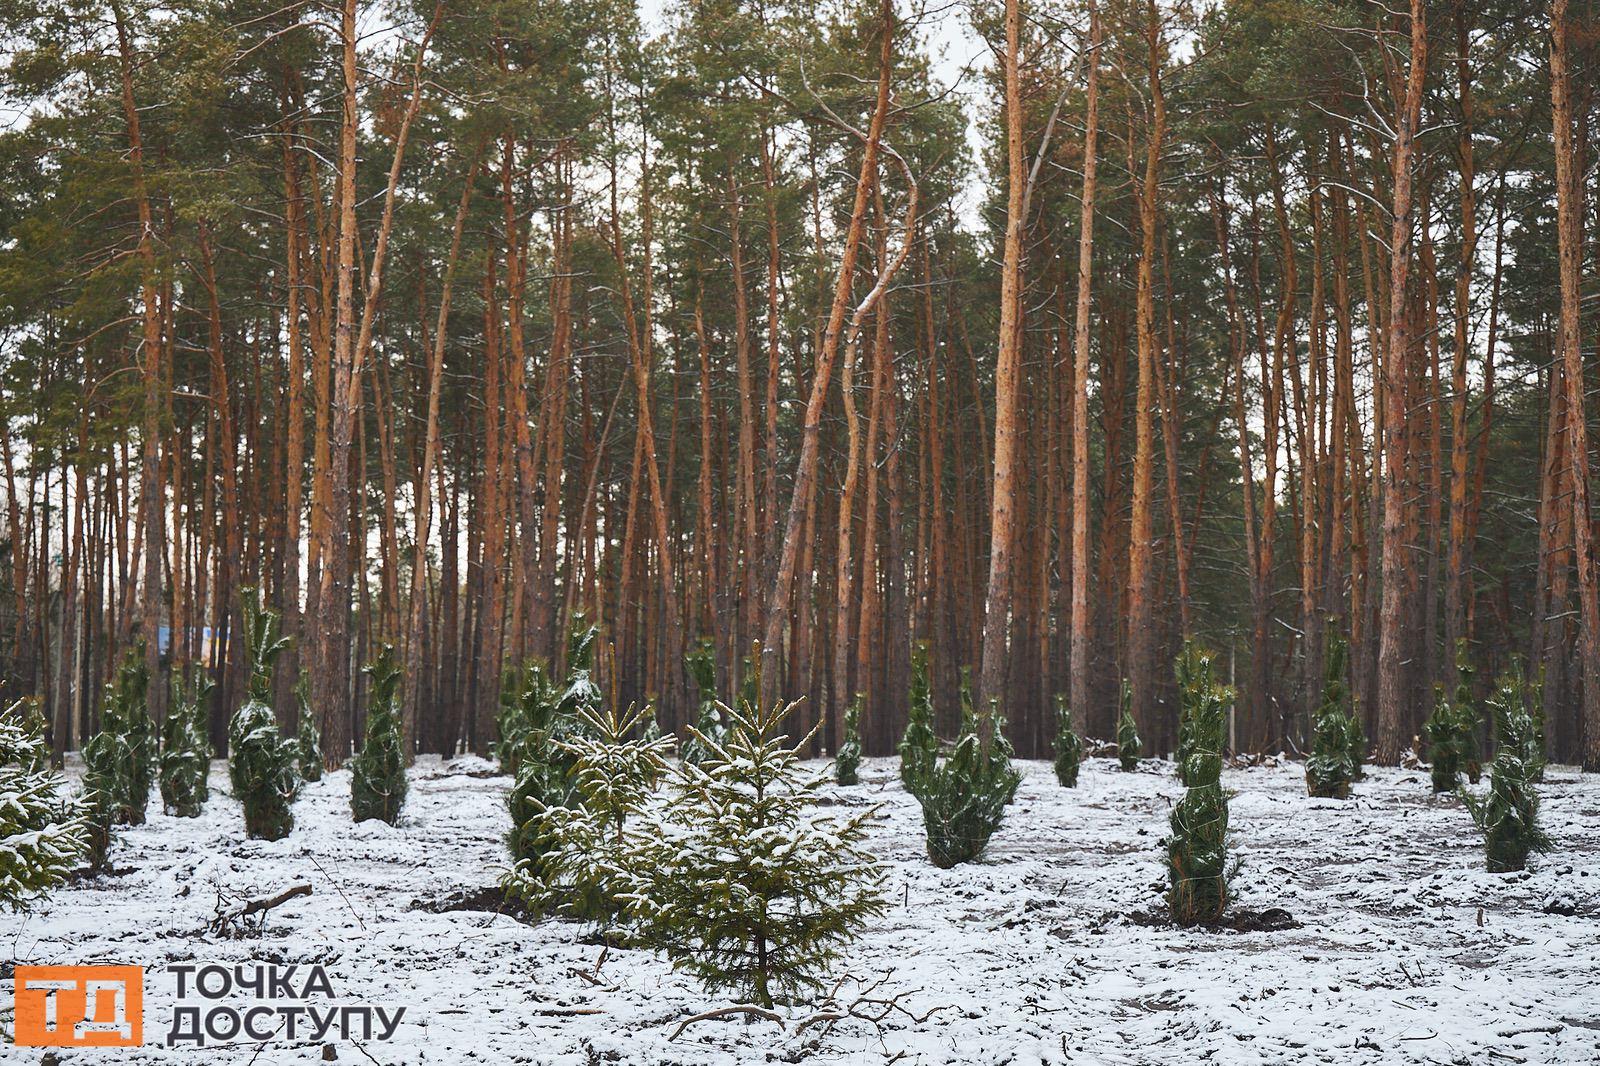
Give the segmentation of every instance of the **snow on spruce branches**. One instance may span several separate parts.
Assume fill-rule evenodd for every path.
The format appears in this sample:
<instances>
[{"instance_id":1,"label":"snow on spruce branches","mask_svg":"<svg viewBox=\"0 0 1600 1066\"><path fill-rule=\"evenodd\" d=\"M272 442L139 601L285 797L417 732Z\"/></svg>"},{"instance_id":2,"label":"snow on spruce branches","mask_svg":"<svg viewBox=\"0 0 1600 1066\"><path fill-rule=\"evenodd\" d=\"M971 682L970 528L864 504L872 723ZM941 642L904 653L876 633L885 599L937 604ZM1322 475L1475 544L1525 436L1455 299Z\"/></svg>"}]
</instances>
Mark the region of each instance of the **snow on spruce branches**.
<instances>
[{"instance_id":1,"label":"snow on spruce branches","mask_svg":"<svg viewBox=\"0 0 1600 1066\"><path fill-rule=\"evenodd\" d=\"M876 808L838 815L818 810L819 793L828 775L805 768L798 750L810 742L815 729L791 745L781 729L796 705L759 709L722 707L730 732L723 743L699 735L710 756L699 766L682 762L673 776L657 834L646 846L629 901L645 942L662 950L708 989L767 1007L801 998L817 989L845 945L888 907L879 887L883 867L864 847L865 827Z\"/></svg>"},{"instance_id":2,"label":"snow on spruce branches","mask_svg":"<svg viewBox=\"0 0 1600 1066\"><path fill-rule=\"evenodd\" d=\"M65 794L62 775L50 768L41 719L27 713L27 704L20 702L0 713L0 909L19 911L64 881L89 847L89 829L82 808Z\"/></svg>"}]
</instances>

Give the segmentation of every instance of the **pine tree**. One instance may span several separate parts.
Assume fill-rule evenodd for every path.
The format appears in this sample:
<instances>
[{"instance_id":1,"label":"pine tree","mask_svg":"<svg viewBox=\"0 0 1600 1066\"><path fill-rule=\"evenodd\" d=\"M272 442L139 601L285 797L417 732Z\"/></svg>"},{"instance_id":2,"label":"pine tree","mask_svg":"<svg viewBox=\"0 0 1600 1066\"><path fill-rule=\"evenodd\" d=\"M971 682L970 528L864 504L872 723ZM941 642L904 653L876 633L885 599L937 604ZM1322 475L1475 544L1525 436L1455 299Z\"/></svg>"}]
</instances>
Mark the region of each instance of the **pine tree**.
<instances>
[{"instance_id":1,"label":"pine tree","mask_svg":"<svg viewBox=\"0 0 1600 1066\"><path fill-rule=\"evenodd\" d=\"M248 698L231 719L229 730L230 779L234 795L243 805L246 830L248 837L275 841L289 834L295 824L291 807L300 786L295 770L299 744L281 735L269 701L273 663L289 642L279 635L278 615L260 605L254 588L241 590L244 602L246 648L251 665Z\"/></svg>"},{"instance_id":2,"label":"pine tree","mask_svg":"<svg viewBox=\"0 0 1600 1066\"><path fill-rule=\"evenodd\" d=\"M408 789L405 767L405 746L397 697L401 676L394 648L385 643L365 671L371 679L364 745L352 761L351 806L354 822L380 819L393 826L397 823Z\"/></svg>"},{"instance_id":3,"label":"pine tree","mask_svg":"<svg viewBox=\"0 0 1600 1066\"><path fill-rule=\"evenodd\" d=\"M942 761L935 761L911 788L923 808L928 856L936 866L946 869L979 857L1003 819L1005 807L1013 801L1021 776L1009 763L1010 747L1004 740L1003 722L995 712L996 702L992 700L986 712L987 722L979 720L971 709L970 700L964 700L963 729L950 755ZM993 731L987 755L981 740L985 728Z\"/></svg>"},{"instance_id":4,"label":"pine tree","mask_svg":"<svg viewBox=\"0 0 1600 1066\"><path fill-rule=\"evenodd\" d=\"M1079 777L1084 747L1083 743L1072 727L1071 714L1066 695L1057 693L1054 700L1056 713L1056 731L1053 744L1055 773L1060 784L1066 787L1075 787Z\"/></svg>"},{"instance_id":5,"label":"pine tree","mask_svg":"<svg viewBox=\"0 0 1600 1066\"><path fill-rule=\"evenodd\" d=\"M1193 703L1185 709L1192 733L1185 766L1180 774L1188 789L1171 814L1171 833L1166 842L1169 878L1168 905L1173 920L1182 927L1219 922L1228 902L1231 873L1227 867L1228 799L1220 784L1227 689L1215 683L1211 656L1189 646L1184 654L1193 657L1186 669L1193 683L1181 687L1180 698Z\"/></svg>"},{"instance_id":6,"label":"pine tree","mask_svg":"<svg viewBox=\"0 0 1600 1066\"><path fill-rule=\"evenodd\" d=\"M103 859L110 842L110 826L125 824L137 825L144 823L155 760L153 732L146 708L148 677L141 645L130 649L118 666L116 678L107 684L101 710L101 730L82 747L85 760L84 796L91 827L92 858Z\"/></svg>"},{"instance_id":7,"label":"pine tree","mask_svg":"<svg viewBox=\"0 0 1600 1066\"><path fill-rule=\"evenodd\" d=\"M598 627L587 626L582 616L577 614L569 637L567 686L558 699L558 710L572 724L578 723L580 710L598 708L604 696L592 679L594 649L599 635Z\"/></svg>"},{"instance_id":8,"label":"pine tree","mask_svg":"<svg viewBox=\"0 0 1600 1066\"><path fill-rule=\"evenodd\" d=\"M1122 770L1128 772L1136 770L1139 762L1141 747L1141 740L1131 710L1131 684L1125 679L1122 684L1121 693L1121 710L1117 729L1119 762Z\"/></svg>"},{"instance_id":9,"label":"pine tree","mask_svg":"<svg viewBox=\"0 0 1600 1066\"><path fill-rule=\"evenodd\" d=\"M157 732L148 710L148 691L150 676L141 649L136 649L141 657L137 667L130 671L131 680L126 688L119 686L119 713L128 743L129 788L124 816L129 825L143 825L146 821L150 794L155 784L159 744Z\"/></svg>"},{"instance_id":10,"label":"pine tree","mask_svg":"<svg viewBox=\"0 0 1600 1066\"><path fill-rule=\"evenodd\" d=\"M900 758L900 775L903 785L915 794L937 762L939 743L933 727L934 718L929 679L927 645L919 642L912 649L912 684L909 700L907 724L898 747Z\"/></svg>"},{"instance_id":11,"label":"pine tree","mask_svg":"<svg viewBox=\"0 0 1600 1066\"><path fill-rule=\"evenodd\" d=\"M49 767L49 749L43 738L43 720L26 714L26 704L19 702L0 714L0 909L20 911L64 881L89 847L90 828L80 805L64 794L64 777Z\"/></svg>"},{"instance_id":12,"label":"pine tree","mask_svg":"<svg viewBox=\"0 0 1600 1066\"><path fill-rule=\"evenodd\" d=\"M1525 703L1529 688L1517 662L1500 680L1491 698L1498 734L1498 748L1490 769L1490 786L1483 798L1462 792L1472 817L1485 838L1487 869L1496 873L1525 869L1529 853L1549 850L1553 843L1538 823L1539 798L1533 786L1535 763L1541 755L1536 734L1536 724Z\"/></svg>"},{"instance_id":13,"label":"pine tree","mask_svg":"<svg viewBox=\"0 0 1600 1066\"><path fill-rule=\"evenodd\" d=\"M1346 748L1352 767L1352 782L1358 782L1365 779L1365 763L1368 752L1368 739L1364 730L1358 699L1353 695L1346 739Z\"/></svg>"},{"instance_id":14,"label":"pine tree","mask_svg":"<svg viewBox=\"0 0 1600 1066\"><path fill-rule=\"evenodd\" d=\"M537 736L547 727L555 705L556 695L542 661L533 660L521 667L509 670L502 686L498 723L498 739L495 751L503 771L514 778L519 774L523 759Z\"/></svg>"},{"instance_id":15,"label":"pine tree","mask_svg":"<svg viewBox=\"0 0 1600 1066\"><path fill-rule=\"evenodd\" d=\"M1177 754L1177 776L1186 785L1191 784L1186 776L1194 761L1189 757L1214 743L1207 730L1213 717L1225 720L1227 703L1232 697L1231 691L1216 682L1213 657L1199 648L1193 641L1186 640L1174 665L1180 701L1180 733ZM1216 741L1217 751L1222 746Z\"/></svg>"},{"instance_id":16,"label":"pine tree","mask_svg":"<svg viewBox=\"0 0 1600 1066\"><path fill-rule=\"evenodd\" d=\"M1468 644L1465 637L1457 640L1455 655L1458 680L1453 701L1457 728L1456 745L1461 769L1471 783L1476 784L1480 781L1482 766L1478 733L1482 723L1473 692L1474 669L1471 663Z\"/></svg>"},{"instance_id":17,"label":"pine tree","mask_svg":"<svg viewBox=\"0 0 1600 1066\"><path fill-rule=\"evenodd\" d=\"M1436 684L1434 709L1424 724L1424 731L1429 743L1432 785L1434 793L1448 793L1457 791L1461 767L1461 757L1458 740L1459 728L1456 711L1442 684Z\"/></svg>"},{"instance_id":18,"label":"pine tree","mask_svg":"<svg viewBox=\"0 0 1600 1066\"><path fill-rule=\"evenodd\" d=\"M599 707L600 693L588 677L597 630L583 627L580 617L569 638L569 671L567 687L559 693L541 678L530 683L522 701L525 721L516 759L517 773L507 800L513 827L506 840L514 863L539 859L546 849L537 819L544 811L576 802L571 774L575 766L568 743L586 735L585 712Z\"/></svg>"},{"instance_id":19,"label":"pine tree","mask_svg":"<svg viewBox=\"0 0 1600 1066\"><path fill-rule=\"evenodd\" d=\"M709 756L709 749L697 738L696 734L705 736L719 742L726 736L726 728L721 719L716 689L714 651L708 642L702 641L684 657L687 671L696 685L700 696L693 731L690 738L683 746L681 758L697 766Z\"/></svg>"},{"instance_id":20,"label":"pine tree","mask_svg":"<svg viewBox=\"0 0 1600 1066\"><path fill-rule=\"evenodd\" d=\"M846 712L844 723L844 736L835 757L835 779L839 785L854 785L858 783L858 770L862 752L858 729L860 716L865 702L865 695L859 692Z\"/></svg>"},{"instance_id":21,"label":"pine tree","mask_svg":"<svg viewBox=\"0 0 1600 1066\"><path fill-rule=\"evenodd\" d=\"M1347 645L1338 633L1330 633L1327 643L1325 673L1321 702L1316 715L1312 750L1306 762L1306 777L1308 796L1343 799L1348 797L1351 783L1357 771L1351 752L1350 738L1353 730L1359 730L1359 725L1345 708L1346 686Z\"/></svg>"},{"instance_id":22,"label":"pine tree","mask_svg":"<svg viewBox=\"0 0 1600 1066\"><path fill-rule=\"evenodd\" d=\"M1523 683L1523 704L1527 709L1532 725L1528 741L1530 780L1536 783L1543 783L1547 763L1546 718L1544 704L1544 675L1542 668L1536 677Z\"/></svg>"},{"instance_id":23,"label":"pine tree","mask_svg":"<svg viewBox=\"0 0 1600 1066\"><path fill-rule=\"evenodd\" d=\"M87 860L92 871L106 868L118 818L127 791L128 743L123 734L102 728L83 745L82 753L85 766L79 798L87 829Z\"/></svg>"},{"instance_id":24,"label":"pine tree","mask_svg":"<svg viewBox=\"0 0 1600 1066\"><path fill-rule=\"evenodd\" d=\"M209 796L208 776L211 752L206 726L206 706L215 685L203 670L196 669L188 680L174 677L173 698L164 724L159 779L164 812L177 817L199 817Z\"/></svg>"},{"instance_id":25,"label":"pine tree","mask_svg":"<svg viewBox=\"0 0 1600 1066\"><path fill-rule=\"evenodd\" d=\"M680 762L664 812L662 831L635 867L640 871L628 900L644 943L664 950L677 966L695 975L711 993L729 991L740 1000L768 1007L793 1000L819 987L828 969L849 942L888 907L880 888L884 869L863 847L871 807L848 816L819 812L819 793L827 775L808 772L799 755L816 731L791 746L779 732L793 706L760 710L723 708L731 728L724 744L702 737L712 754L701 766Z\"/></svg>"},{"instance_id":26,"label":"pine tree","mask_svg":"<svg viewBox=\"0 0 1600 1066\"><path fill-rule=\"evenodd\" d=\"M658 827L641 824L649 798L667 771L673 740L665 737L644 738L654 714L648 705L619 716L614 710L585 708L580 713L582 728L560 746L571 763L572 802L535 809L529 831L538 838L537 854L518 860L502 884L506 892L535 906L596 922L620 936L629 894L647 873L638 866L654 845Z\"/></svg>"},{"instance_id":27,"label":"pine tree","mask_svg":"<svg viewBox=\"0 0 1600 1066\"><path fill-rule=\"evenodd\" d=\"M300 777L307 782L321 781L325 766L321 743L320 730L309 703L309 672L302 670L295 689L298 714L296 745L297 766Z\"/></svg>"}]
</instances>

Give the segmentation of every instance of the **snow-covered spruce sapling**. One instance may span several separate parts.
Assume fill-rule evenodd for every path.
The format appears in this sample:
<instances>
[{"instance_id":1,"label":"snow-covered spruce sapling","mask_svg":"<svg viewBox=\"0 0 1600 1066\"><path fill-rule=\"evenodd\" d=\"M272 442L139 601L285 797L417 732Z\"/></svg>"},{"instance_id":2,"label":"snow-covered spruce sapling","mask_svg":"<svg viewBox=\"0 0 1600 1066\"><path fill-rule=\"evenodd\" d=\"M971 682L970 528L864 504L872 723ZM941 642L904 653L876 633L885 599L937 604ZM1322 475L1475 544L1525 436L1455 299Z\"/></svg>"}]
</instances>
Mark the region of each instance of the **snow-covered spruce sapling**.
<instances>
[{"instance_id":1,"label":"snow-covered spruce sapling","mask_svg":"<svg viewBox=\"0 0 1600 1066\"><path fill-rule=\"evenodd\" d=\"M1532 731L1529 741L1531 780L1537 783L1543 782L1547 763L1546 752L1546 719L1544 699L1545 683L1542 665L1539 672L1531 681L1525 682L1525 701L1532 724Z\"/></svg>"},{"instance_id":2,"label":"snow-covered spruce sapling","mask_svg":"<svg viewBox=\"0 0 1600 1066\"><path fill-rule=\"evenodd\" d=\"M654 715L648 706L619 715L611 709L584 708L580 713L581 730L562 743L562 751L570 760L574 802L541 808L532 816L530 830L540 840L538 855L518 860L503 882L503 889L531 906L598 923L610 934L624 940L628 896L647 874L642 864L654 861L652 850L658 832L643 821L649 799L666 772L674 741L669 737L643 738Z\"/></svg>"},{"instance_id":3,"label":"snow-covered spruce sapling","mask_svg":"<svg viewBox=\"0 0 1600 1066\"><path fill-rule=\"evenodd\" d=\"M1351 732L1360 728L1346 708L1346 687L1347 645L1337 633L1331 633L1327 646L1325 672L1320 704L1316 713L1312 749L1306 761L1306 779L1308 796L1347 799L1357 768L1351 752Z\"/></svg>"},{"instance_id":4,"label":"snow-covered spruce sapling","mask_svg":"<svg viewBox=\"0 0 1600 1066\"><path fill-rule=\"evenodd\" d=\"M697 977L708 990L769 1008L814 993L845 946L888 908L880 887L884 869L864 847L865 827L875 807L844 815L819 811L820 789L828 777L804 767L798 750L809 744L816 730L791 746L779 731L794 706L756 710L724 708L730 734L701 766L680 762L662 811L662 831L648 849L628 901L643 944L664 950L675 965Z\"/></svg>"},{"instance_id":5,"label":"snow-covered spruce sapling","mask_svg":"<svg viewBox=\"0 0 1600 1066\"><path fill-rule=\"evenodd\" d=\"M1131 684L1125 679L1121 687L1121 707L1117 730L1118 753L1121 770L1130 772L1137 769L1141 750L1141 740L1131 709Z\"/></svg>"},{"instance_id":6,"label":"snow-covered spruce sapling","mask_svg":"<svg viewBox=\"0 0 1600 1066\"><path fill-rule=\"evenodd\" d=\"M1490 768L1490 785L1483 798L1462 792L1473 819L1484 836L1488 871L1496 873L1523 870L1531 852L1548 850L1553 844L1538 823L1539 800L1532 781L1535 723L1522 701L1526 687L1518 668L1501 679L1492 698L1498 730L1498 750Z\"/></svg>"},{"instance_id":7,"label":"snow-covered spruce sapling","mask_svg":"<svg viewBox=\"0 0 1600 1066\"><path fill-rule=\"evenodd\" d=\"M587 708L592 709L600 706L603 696L598 686L592 679L594 654L599 635L599 628L586 624L582 616L574 617L573 629L569 632L566 685L557 701L557 710L572 723L577 723L580 710Z\"/></svg>"},{"instance_id":8,"label":"snow-covered spruce sapling","mask_svg":"<svg viewBox=\"0 0 1600 1066\"><path fill-rule=\"evenodd\" d=\"M907 724L898 747L900 758L900 777L906 788L914 793L936 763L940 745L934 729L934 721L926 644L920 642L913 647L911 687L909 699Z\"/></svg>"},{"instance_id":9,"label":"snow-covered spruce sapling","mask_svg":"<svg viewBox=\"0 0 1600 1066\"><path fill-rule=\"evenodd\" d=\"M84 743L82 750L85 769L80 787L79 802L86 826L87 860L91 870L100 870L107 866L122 803L120 799L127 791L128 739L121 733L103 728Z\"/></svg>"},{"instance_id":10,"label":"snow-covered spruce sapling","mask_svg":"<svg viewBox=\"0 0 1600 1066\"><path fill-rule=\"evenodd\" d=\"M835 757L835 781L841 785L855 785L859 782L858 771L862 753L859 732L859 719L864 705L865 695L859 692L846 711L844 722L844 734Z\"/></svg>"},{"instance_id":11,"label":"snow-covered spruce sapling","mask_svg":"<svg viewBox=\"0 0 1600 1066\"><path fill-rule=\"evenodd\" d=\"M1432 786L1434 793L1454 793L1458 788L1461 769L1461 755L1458 742L1459 730L1457 713L1442 683L1435 683L1434 709L1423 726L1429 746Z\"/></svg>"},{"instance_id":12,"label":"snow-covered spruce sapling","mask_svg":"<svg viewBox=\"0 0 1600 1066\"><path fill-rule=\"evenodd\" d=\"M1184 785L1192 784L1187 775L1196 763L1190 756L1213 746L1220 752L1221 742L1212 738L1209 732L1209 724L1213 718L1224 719L1231 691L1216 682L1213 657L1191 641L1186 640L1174 664L1180 703L1180 735L1177 753L1177 776Z\"/></svg>"},{"instance_id":13,"label":"snow-covered spruce sapling","mask_svg":"<svg viewBox=\"0 0 1600 1066\"><path fill-rule=\"evenodd\" d=\"M1079 777L1084 746L1082 741L1072 727L1071 712L1065 694L1057 694L1054 699L1056 718L1056 730L1053 742L1054 769L1059 783L1065 787L1075 787Z\"/></svg>"},{"instance_id":14,"label":"snow-covered spruce sapling","mask_svg":"<svg viewBox=\"0 0 1600 1066\"><path fill-rule=\"evenodd\" d=\"M569 640L569 671L567 687L558 693L554 685L537 691L531 684L523 700L528 713L528 731L516 760L519 767L507 800L513 826L506 840L514 862L537 859L546 850L536 819L545 809L574 803L574 787L570 777L574 760L565 743L585 734L584 713L598 707L601 696L589 676L596 630L581 627L581 617Z\"/></svg>"},{"instance_id":15,"label":"snow-covered spruce sapling","mask_svg":"<svg viewBox=\"0 0 1600 1066\"><path fill-rule=\"evenodd\" d=\"M1368 750L1368 741L1363 725L1358 696L1352 695L1346 746L1352 766L1352 782L1359 782L1365 779L1365 766Z\"/></svg>"},{"instance_id":16,"label":"snow-covered spruce sapling","mask_svg":"<svg viewBox=\"0 0 1600 1066\"><path fill-rule=\"evenodd\" d=\"M177 817L198 818L209 795L208 774L211 752L206 723L206 709L214 684L204 670L195 668L187 679L174 675L173 700L163 726L163 740L159 763L159 783L164 812Z\"/></svg>"},{"instance_id":17,"label":"snow-covered spruce sapling","mask_svg":"<svg viewBox=\"0 0 1600 1066\"><path fill-rule=\"evenodd\" d=\"M302 779L307 782L321 781L325 766L321 743L321 733L316 716L311 710L309 696L309 672L302 668L295 690L297 713L296 755L298 771Z\"/></svg>"},{"instance_id":18,"label":"snow-covered spruce sapling","mask_svg":"<svg viewBox=\"0 0 1600 1066\"><path fill-rule=\"evenodd\" d=\"M63 776L51 769L41 719L26 714L26 705L20 702L0 712L0 910L19 911L63 882L89 847L89 827L81 807L65 795Z\"/></svg>"},{"instance_id":19,"label":"snow-covered spruce sapling","mask_svg":"<svg viewBox=\"0 0 1600 1066\"><path fill-rule=\"evenodd\" d=\"M702 641L684 657L686 670L696 686L699 697L694 727L689 740L684 743L681 754L684 761L697 765L709 755L709 749L697 737L704 736L719 742L725 735L725 726L721 720L716 690L714 650L708 641Z\"/></svg>"},{"instance_id":20,"label":"snow-covered spruce sapling","mask_svg":"<svg viewBox=\"0 0 1600 1066\"><path fill-rule=\"evenodd\" d=\"M1228 799L1220 784L1227 689L1215 682L1213 661L1209 653L1195 652L1191 668L1193 683L1180 690L1181 699L1196 701L1189 714L1192 739L1181 776L1188 788L1170 817L1171 832L1166 842L1169 880L1167 900L1172 920L1182 926L1214 924L1222 917L1228 903L1231 874L1227 859Z\"/></svg>"},{"instance_id":21,"label":"snow-covered spruce sapling","mask_svg":"<svg viewBox=\"0 0 1600 1066\"><path fill-rule=\"evenodd\" d=\"M116 678L106 686L100 717L100 730L83 745L85 772L81 788L81 800L88 829L88 857L91 868L100 869L107 863L115 825L143 823L155 756L146 704L148 677L141 646L134 646L119 664Z\"/></svg>"},{"instance_id":22,"label":"snow-covered spruce sapling","mask_svg":"<svg viewBox=\"0 0 1600 1066\"><path fill-rule=\"evenodd\" d=\"M927 852L931 861L940 868L950 868L979 856L1003 819L1005 807L1014 799L1021 775L1009 763L1010 746L1003 737L1004 722L997 714L993 700L982 719L969 711L964 714L963 730L949 756L933 765L913 788L923 810Z\"/></svg>"},{"instance_id":23,"label":"snow-covered spruce sapling","mask_svg":"<svg viewBox=\"0 0 1600 1066\"><path fill-rule=\"evenodd\" d=\"M1456 643L1455 658L1458 679L1453 700L1457 727L1456 744L1461 770L1474 785L1481 780L1482 756L1478 734L1481 726L1481 717L1473 693L1475 672L1471 662L1468 643L1465 638L1459 638Z\"/></svg>"},{"instance_id":24,"label":"snow-covered spruce sapling","mask_svg":"<svg viewBox=\"0 0 1600 1066\"><path fill-rule=\"evenodd\" d=\"M354 821L381 820L391 825L397 823L407 792L405 768L405 747L398 696L401 673L394 648L384 643L375 659L364 669L370 679L364 744L351 762L351 808Z\"/></svg>"},{"instance_id":25,"label":"snow-covered spruce sapling","mask_svg":"<svg viewBox=\"0 0 1600 1066\"><path fill-rule=\"evenodd\" d=\"M515 778L533 743L546 729L554 709L556 694L543 662L537 659L507 671L499 699L498 734L495 752L503 771Z\"/></svg>"},{"instance_id":26,"label":"snow-covered spruce sapling","mask_svg":"<svg viewBox=\"0 0 1600 1066\"><path fill-rule=\"evenodd\" d=\"M1504 744L1507 736L1513 737L1523 748L1523 757L1528 766L1529 780L1537 783L1543 780L1546 758L1545 751L1544 680L1542 670L1530 679L1519 659L1514 659L1498 679L1488 701L1492 720L1498 736L1497 747ZM1526 718L1526 723L1520 722L1518 718Z\"/></svg>"},{"instance_id":27,"label":"snow-covered spruce sapling","mask_svg":"<svg viewBox=\"0 0 1600 1066\"><path fill-rule=\"evenodd\" d=\"M118 667L116 678L107 685L101 711L101 733L118 736L120 742L113 746L117 761L105 783L111 787L112 817L117 824L141 825L145 823L149 796L153 781L156 756L155 731L147 710L149 676L141 644L129 650Z\"/></svg>"},{"instance_id":28,"label":"snow-covered spruce sapling","mask_svg":"<svg viewBox=\"0 0 1600 1066\"><path fill-rule=\"evenodd\" d=\"M243 589L246 648L251 667L247 699L231 719L229 727L229 772L233 793L243 804L246 834L253 839L276 840L288 835L295 824L291 807L300 783L296 773L299 745L280 734L276 718L268 702L274 662L289 642L279 634L278 615L260 605L254 589Z\"/></svg>"}]
</instances>

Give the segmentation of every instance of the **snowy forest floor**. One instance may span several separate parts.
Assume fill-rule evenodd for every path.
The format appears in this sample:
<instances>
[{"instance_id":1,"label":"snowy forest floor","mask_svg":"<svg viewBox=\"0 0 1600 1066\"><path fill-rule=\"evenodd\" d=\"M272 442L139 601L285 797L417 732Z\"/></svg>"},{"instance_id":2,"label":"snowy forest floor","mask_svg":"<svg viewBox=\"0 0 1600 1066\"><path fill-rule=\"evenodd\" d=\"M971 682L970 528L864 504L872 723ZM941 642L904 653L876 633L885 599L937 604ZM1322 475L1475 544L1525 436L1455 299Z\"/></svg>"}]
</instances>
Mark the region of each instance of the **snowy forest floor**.
<instances>
[{"instance_id":1,"label":"snowy forest floor","mask_svg":"<svg viewBox=\"0 0 1600 1066\"><path fill-rule=\"evenodd\" d=\"M847 953L842 1000L881 980L874 997L897 997L910 1013L804 1030L732 1018L697 1023L670 1040L683 1017L721 1004L649 952L602 949L576 924L553 919L530 925L498 912L444 908L484 894L503 873L506 780L480 759L419 760L401 825L349 822L347 771L306 787L291 836L274 844L246 840L222 763L212 765L213 797L198 820L166 818L156 796L149 824L123 832L110 875L74 882L28 916L0 915L0 951L20 964L140 964L146 966L145 1048L61 1053L62 1064L148 1062L298 1063L324 1060L320 1043L235 1043L225 1048L163 1047L176 996L171 964L323 964L339 1001L408 1008L392 1041L335 1042L339 1063L694 1064L774 1062L1023 1064L1288 1063L1600 1063L1600 777L1552 765L1540 793L1555 849L1518 875L1486 874L1480 840L1458 798L1432 796L1426 771L1374 770L1349 802L1307 799L1300 763L1228 770L1237 908L1286 910L1299 925L1268 931L1182 931L1163 924L1161 839L1180 788L1169 763L1148 761L1134 774L1105 759L1087 759L1078 789L1059 788L1047 763L1028 762L1019 795L981 862L941 872L925 859L919 806L899 785L895 759L865 760L860 786L828 790L839 805L882 804L869 841L888 865L892 911ZM302 881L315 891L271 911L259 936L223 939L206 932L221 899L272 894ZM10 1046L8 1016L0 1061L39 1062L39 1051ZM0 1010L10 1011L11 965L0 966Z\"/></svg>"}]
</instances>

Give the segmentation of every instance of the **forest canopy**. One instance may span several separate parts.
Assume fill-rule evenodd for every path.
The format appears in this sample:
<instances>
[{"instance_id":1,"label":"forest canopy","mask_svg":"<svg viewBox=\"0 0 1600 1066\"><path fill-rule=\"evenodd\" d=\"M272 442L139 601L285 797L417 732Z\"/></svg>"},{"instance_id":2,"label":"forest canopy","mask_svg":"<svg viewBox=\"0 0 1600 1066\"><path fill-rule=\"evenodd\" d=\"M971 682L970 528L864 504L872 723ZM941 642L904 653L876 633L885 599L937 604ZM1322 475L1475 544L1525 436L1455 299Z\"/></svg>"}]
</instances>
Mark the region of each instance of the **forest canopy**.
<instances>
[{"instance_id":1,"label":"forest canopy","mask_svg":"<svg viewBox=\"0 0 1600 1066\"><path fill-rule=\"evenodd\" d=\"M1600 332L1600 9L1590 0L1378 4L1357 0L977 0L952 7L895 0L568 0L270 3L253 0L0 0L0 391L5 511L0 517L0 705L34 697L58 753L95 734L102 686L141 639L156 720L195 664L216 678L205 720L216 753L251 686L244 608L256 588L291 642L272 665L270 703L287 729L305 704L335 765L363 734L364 662L398 648L403 738L412 751L490 750L505 677L537 660L563 678L571 633L598 626L592 677L611 707L651 701L668 732L694 720L703 693L685 662L708 647L715 694L786 704L831 752L858 693L862 749L889 753L907 723L914 658L926 654L936 732L953 737L965 698L996 705L1019 754L1045 756L1062 713L1086 737L1113 738L1123 694L1149 752L1177 745L1179 692L1171 664L1186 639L1210 649L1232 689L1232 750L1309 752L1331 649L1348 641L1348 692L1380 762L1397 763L1464 662L1482 691L1516 659L1540 677L1551 754L1600 770L1600 603L1589 492L1592 359ZM962 66L934 46L955 33L979 44Z\"/></svg>"}]
</instances>

